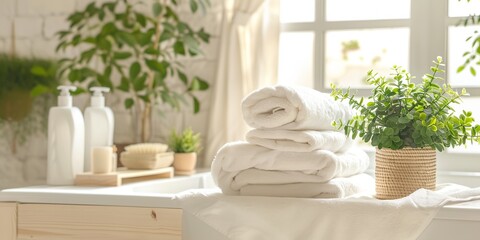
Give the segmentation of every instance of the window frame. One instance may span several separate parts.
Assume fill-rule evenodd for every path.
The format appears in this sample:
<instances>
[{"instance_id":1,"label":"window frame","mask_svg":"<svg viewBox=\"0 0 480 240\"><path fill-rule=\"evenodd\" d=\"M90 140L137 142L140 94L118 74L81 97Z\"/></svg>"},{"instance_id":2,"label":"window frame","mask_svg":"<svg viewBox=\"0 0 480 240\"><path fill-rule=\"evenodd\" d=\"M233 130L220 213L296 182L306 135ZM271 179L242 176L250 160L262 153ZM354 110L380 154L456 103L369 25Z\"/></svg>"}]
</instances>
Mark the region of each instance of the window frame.
<instances>
[{"instance_id":1,"label":"window frame","mask_svg":"<svg viewBox=\"0 0 480 240\"><path fill-rule=\"evenodd\" d=\"M411 74L417 78L413 80L419 82L424 74L428 73L433 60L438 56L444 56L445 64L449 65L448 58L448 27L457 25L463 17L448 17L448 0L410 0L410 18L405 19L372 20L350 21L326 21L326 0L315 0L315 17L313 22L281 23L281 32L293 32L308 31L314 33L314 55L313 66L314 88L323 92L331 92L330 88L325 86L325 67L324 63L325 53L325 33L330 30L345 30L385 28L393 28L400 27L410 29L410 41L409 64L408 69ZM463 183L462 178L470 178L470 185L480 185L480 164L478 157L478 151L459 151L455 149L437 153L439 176L443 176L447 179L456 179ZM480 97L480 86L464 86L470 95L465 97ZM370 88L351 88L359 96L368 96L372 93ZM446 68L445 79L448 83L448 73ZM463 86L456 86L460 90ZM373 148L367 151L373 152ZM429 12L428 16L425 12Z\"/></svg>"}]
</instances>

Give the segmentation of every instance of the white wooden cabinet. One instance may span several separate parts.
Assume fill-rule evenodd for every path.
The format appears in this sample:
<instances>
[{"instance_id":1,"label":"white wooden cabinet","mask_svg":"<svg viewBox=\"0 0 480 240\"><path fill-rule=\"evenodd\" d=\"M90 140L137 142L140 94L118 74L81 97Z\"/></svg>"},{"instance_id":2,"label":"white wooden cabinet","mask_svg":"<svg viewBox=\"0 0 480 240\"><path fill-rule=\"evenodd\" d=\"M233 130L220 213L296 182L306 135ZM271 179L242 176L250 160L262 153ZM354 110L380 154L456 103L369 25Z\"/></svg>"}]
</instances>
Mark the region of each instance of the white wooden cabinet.
<instances>
[{"instance_id":1,"label":"white wooden cabinet","mask_svg":"<svg viewBox=\"0 0 480 240\"><path fill-rule=\"evenodd\" d=\"M127 207L105 206L71 205L42 204L0 203L0 240L68 240L72 239L105 240L128 240L138 239L147 240L151 239L162 240L182 240L182 210L170 208Z\"/></svg>"}]
</instances>

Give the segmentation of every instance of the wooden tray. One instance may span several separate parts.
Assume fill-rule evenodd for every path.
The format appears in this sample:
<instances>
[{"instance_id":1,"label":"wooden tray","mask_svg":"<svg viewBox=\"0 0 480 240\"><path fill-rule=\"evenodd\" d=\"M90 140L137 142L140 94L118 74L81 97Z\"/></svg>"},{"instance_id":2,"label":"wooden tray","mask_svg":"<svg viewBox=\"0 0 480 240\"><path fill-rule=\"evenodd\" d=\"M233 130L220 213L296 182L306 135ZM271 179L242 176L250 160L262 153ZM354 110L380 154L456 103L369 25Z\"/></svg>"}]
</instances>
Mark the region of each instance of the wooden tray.
<instances>
[{"instance_id":1,"label":"wooden tray","mask_svg":"<svg viewBox=\"0 0 480 240\"><path fill-rule=\"evenodd\" d=\"M142 181L164 178L172 178L174 174L174 170L173 167L165 167L167 168L162 168L150 170L129 170L125 168L118 168L116 172L109 173L103 174L93 174L90 172L88 173L78 174L75 179L74 184L80 186L119 186L123 184Z\"/></svg>"}]
</instances>

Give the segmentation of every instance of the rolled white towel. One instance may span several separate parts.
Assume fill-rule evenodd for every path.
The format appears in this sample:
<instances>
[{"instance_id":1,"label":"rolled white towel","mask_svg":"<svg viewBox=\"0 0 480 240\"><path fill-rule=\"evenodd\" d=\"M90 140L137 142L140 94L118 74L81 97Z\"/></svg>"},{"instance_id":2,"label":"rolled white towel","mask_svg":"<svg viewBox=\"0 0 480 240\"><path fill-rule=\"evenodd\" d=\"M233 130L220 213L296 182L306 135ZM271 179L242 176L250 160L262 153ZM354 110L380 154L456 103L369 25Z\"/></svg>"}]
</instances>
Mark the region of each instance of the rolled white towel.
<instances>
[{"instance_id":1,"label":"rolled white towel","mask_svg":"<svg viewBox=\"0 0 480 240\"><path fill-rule=\"evenodd\" d=\"M271 128L295 130L336 130L331 124L333 120L338 120L344 122L348 121L353 115L353 110L345 103L336 101L326 93L322 93L313 89L299 86L286 86L281 85L273 87L266 87L255 91L246 96L242 102L243 117L247 124L254 128Z\"/></svg>"},{"instance_id":2,"label":"rolled white towel","mask_svg":"<svg viewBox=\"0 0 480 240\"><path fill-rule=\"evenodd\" d=\"M364 194L374 194L375 190L375 180L369 175L363 173L344 178L335 178L325 183L309 182L292 183L282 184L251 184L243 186L240 190L240 195L251 196L261 196L284 197L318 198L342 198L361 193Z\"/></svg>"},{"instance_id":3,"label":"rolled white towel","mask_svg":"<svg viewBox=\"0 0 480 240\"><path fill-rule=\"evenodd\" d=\"M234 195L238 195L242 187L251 184L281 184L307 182L326 182L336 177L347 177L363 172L368 168L369 162L368 155L360 149L356 148L352 148L342 153L336 153L326 150L318 150L310 152L288 152L270 149L245 142L232 142L224 145L218 152L212 164L212 175L215 182L222 190L225 194Z\"/></svg>"},{"instance_id":4,"label":"rolled white towel","mask_svg":"<svg viewBox=\"0 0 480 240\"><path fill-rule=\"evenodd\" d=\"M269 129L253 129L246 133L246 140L250 143L259 145L268 148L282 151L303 152L308 152L316 150L328 150L334 152L341 152L349 149L352 145L353 141L347 136L344 133L336 131L323 131L305 130L301 131L297 130Z\"/></svg>"}]
</instances>

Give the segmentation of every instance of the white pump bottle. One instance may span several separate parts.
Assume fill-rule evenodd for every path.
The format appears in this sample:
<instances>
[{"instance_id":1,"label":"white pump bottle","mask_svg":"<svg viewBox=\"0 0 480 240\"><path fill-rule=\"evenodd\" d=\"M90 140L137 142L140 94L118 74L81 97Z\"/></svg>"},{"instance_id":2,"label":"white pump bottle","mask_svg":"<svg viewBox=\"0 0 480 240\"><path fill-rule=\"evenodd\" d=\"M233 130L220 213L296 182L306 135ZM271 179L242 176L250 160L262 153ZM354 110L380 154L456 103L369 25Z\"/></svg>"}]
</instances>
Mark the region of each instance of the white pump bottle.
<instances>
[{"instance_id":1,"label":"white pump bottle","mask_svg":"<svg viewBox=\"0 0 480 240\"><path fill-rule=\"evenodd\" d=\"M101 92L109 92L110 89L106 87L91 87L90 89L93 93L91 100L91 106L87 107L85 111L85 172L91 171L91 151L93 147L102 146L113 146L114 122L114 117L113 113L111 109L105 106L105 99Z\"/></svg>"},{"instance_id":2,"label":"white pump bottle","mask_svg":"<svg viewBox=\"0 0 480 240\"><path fill-rule=\"evenodd\" d=\"M58 89L62 91L58 97L58 106L51 108L49 112L48 125L48 151L47 184L52 185L73 185L76 174L83 173L84 161L84 120L81 111L77 108L72 106L72 98L69 91L73 91L77 88L73 86L59 86Z\"/></svg>"}]
</instances>

